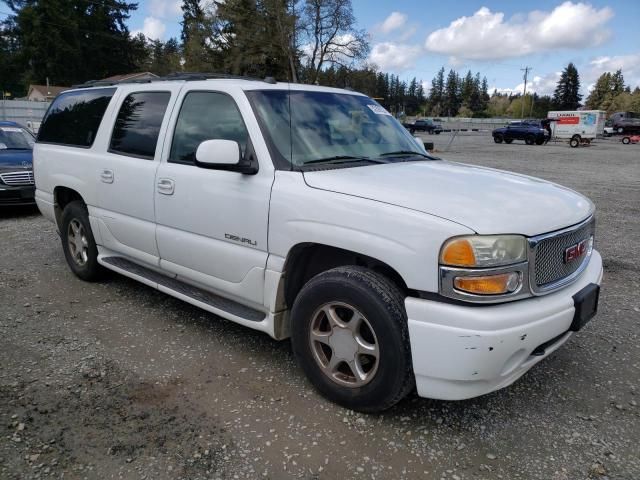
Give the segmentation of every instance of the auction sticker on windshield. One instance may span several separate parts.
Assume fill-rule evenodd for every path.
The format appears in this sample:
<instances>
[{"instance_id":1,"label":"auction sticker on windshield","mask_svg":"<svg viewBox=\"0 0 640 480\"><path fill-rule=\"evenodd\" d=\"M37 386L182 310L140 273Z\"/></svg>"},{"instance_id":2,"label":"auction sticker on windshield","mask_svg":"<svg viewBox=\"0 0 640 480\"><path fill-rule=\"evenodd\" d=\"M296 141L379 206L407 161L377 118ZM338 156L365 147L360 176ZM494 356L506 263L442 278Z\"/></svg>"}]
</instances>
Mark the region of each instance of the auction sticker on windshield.
<instances>
[{"instance_id":1,"label":"auction sticker on windshield","mask_svg":"<svg viewBox=\"0 0 640 480\"><path fill-rule=\"evenodd\" d=\"M381 115L387 115L391 116L391 114L383 107L379 105L371 104L370 104L366 106L376 114Z\"/></svg>"},{"instance_id":2,"label":"auction sticker on windshield","mask_svg":"<svg viewBox=\"0 0 640 480\"><path fill-rule=\"evenodd\" d=\"M6 132L16 132L20 133L21 131L21 129L16 127L0 127L0 130Z\"/></svg>"}]
</instances>

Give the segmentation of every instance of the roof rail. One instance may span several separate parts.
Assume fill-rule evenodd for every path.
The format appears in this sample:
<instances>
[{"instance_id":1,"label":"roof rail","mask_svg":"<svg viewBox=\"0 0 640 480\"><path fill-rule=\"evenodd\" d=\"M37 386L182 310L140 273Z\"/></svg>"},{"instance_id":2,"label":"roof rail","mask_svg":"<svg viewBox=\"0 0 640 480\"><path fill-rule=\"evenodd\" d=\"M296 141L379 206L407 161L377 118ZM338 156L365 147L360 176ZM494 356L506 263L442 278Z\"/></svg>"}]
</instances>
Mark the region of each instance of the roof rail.
<instances>
[{"instance_id":1,"label":"roof rail","mask_svg":"<svg viewBox=\"0 0 640 480\"><path fill-rule=\"evenodd\" d=\"M193 81L213 79L231 79L257 81L263 81L267 83L277 83L273 77L265 77L264 79L256 77L244 76L221 73L189 72L177 72L160 77L148 79L137 79L113 81L109 80L91 80L81 84L73 85L72 88L82 88L108 86L113 86L122 84L139 83L151 83L161 81Z\"/></svg>"}]
</instances>

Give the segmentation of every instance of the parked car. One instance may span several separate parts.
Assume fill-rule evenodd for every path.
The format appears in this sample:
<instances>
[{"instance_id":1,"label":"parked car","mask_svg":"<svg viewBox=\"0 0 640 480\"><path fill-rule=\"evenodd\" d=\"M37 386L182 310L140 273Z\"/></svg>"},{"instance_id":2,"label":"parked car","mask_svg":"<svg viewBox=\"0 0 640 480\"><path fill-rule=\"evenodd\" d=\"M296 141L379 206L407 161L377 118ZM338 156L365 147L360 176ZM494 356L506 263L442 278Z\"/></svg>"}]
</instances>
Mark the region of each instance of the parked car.
<instances>
[{"instance_id":1,"label":"parked car","mask_svg":"<svg viewBox=\"0 0 640 480\"><path fill-rule=\"evenodd\" d=\"M34 181L32 165L32 151L35 140L34 136L25 128L18 123L6 121L0 121L0 206L34 204Z\"/></svg>"},{"instance_id":2,"label":"parked car","mask_svg":"<svg viewBox=\"0 0 640 480\"><path fill-rule=\"evenodd\" d=\"M54 100L41 126L35 149L36 200L43 215L57 225L70 270L85 281L97 280L107 268L225 318L279 339L291 338L294 355L313 385L328 398L348 408L370 412L389 408L416 387L419 396L450 400L471 398L508 386L567 341L596 314L603 260L594 248L594 205L585 197L557 184L497 170L452 163L431 156L384 108L365 95L346 90L234 78L216 79L186 75L149 82L80 88L64 92Z\"/></svg>"},{"instance_id":3,"label":"parked car","mask_svg":"<svg viewBox=\"0 0 640 480\"><path fill-rule=\"evenodd\" d=\"M431 120L427 119L419 119L412 123L408 123L402 124L410 131L411 135L418 131L422 131L426 132L430 134L440 134L443 130L442 125L435 123Z\"/></svg>"},{"instance_id":4,"label":"parked car","mask_svg":"<svg viewBox=\"0 0 640 480\"><path fill-rule=\"evenodd\" d=\"M545 142L546 131L541 127L540 123L533 123L529 121L524 122L513 122L506 126L494 129L492 135L495 143L502 143L503 141L508 144L512 143L515 140L524 140L527 145L532 145L534 144L541 145Z\"/></svg>"},{"instance_id":5,"label":"parked car","mask_svg":"<svg viewBox=\"0 0 640 480\"><path fill-rule=\"evenodd\" d=\"M632 112L616 112L611 115L607 121L607 124L618 134L640 134L640 113Z\"/></svg>"}]
</instances>

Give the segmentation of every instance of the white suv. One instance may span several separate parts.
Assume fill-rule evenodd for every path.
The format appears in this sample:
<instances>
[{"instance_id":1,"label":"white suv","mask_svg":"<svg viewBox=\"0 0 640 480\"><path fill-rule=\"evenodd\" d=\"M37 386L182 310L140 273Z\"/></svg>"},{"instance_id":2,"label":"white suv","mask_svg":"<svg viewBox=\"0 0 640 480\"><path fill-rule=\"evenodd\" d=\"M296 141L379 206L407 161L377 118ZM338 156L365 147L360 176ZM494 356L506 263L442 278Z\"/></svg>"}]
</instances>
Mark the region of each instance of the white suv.
<instances>
[{"instance_id":1,"label":"white suv","mask_svg":"<svg viewBox=\"0 0 640 480\"><path fill-rule=\"evenodd\" d=\"M225 318L281 339L291 337L293 350L306 375L322 394L346 407L375 412L392 406L416 386L419 396L441 399L466 399L507 386L564 343L596 313L603 260L594 248L594 206L587 198L564 187L525 176L435 159L382 107L369 97L346 90L236 78L186 76L144 83L102 84L66 91L55 99L42 123L34 154L37 204L44 216L57 224L70 270L85 281L97 280L106 267Z\"/></svg>"}]
</instances>

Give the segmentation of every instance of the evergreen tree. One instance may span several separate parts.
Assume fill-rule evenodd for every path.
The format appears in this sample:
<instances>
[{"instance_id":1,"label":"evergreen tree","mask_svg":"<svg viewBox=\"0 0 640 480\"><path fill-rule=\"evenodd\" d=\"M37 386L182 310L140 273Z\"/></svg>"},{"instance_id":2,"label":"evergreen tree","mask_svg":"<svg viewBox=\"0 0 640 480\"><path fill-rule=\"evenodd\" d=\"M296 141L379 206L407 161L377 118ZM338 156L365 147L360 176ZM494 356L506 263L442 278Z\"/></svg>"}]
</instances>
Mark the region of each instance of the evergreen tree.
<instances>
[{"instance_id":1,"label":"evergreen tree","mask_svg":"<svg viewBox=\"0 0 640 480\"><path fill-rule=\"evenodd\" d=\"M125 22L138 5L122 0L49 0L45 1L31 0L9 0L5 2L14 13L8 20L12 28L7 32L12 37L8 43L19 46L13 59L15 68L20 72L20 82L26 85L30 83L45 83L47 77L52 84L67 85L134 71L146 54L145 44L136 38L132 38ZM4 70L4 65L0 65L0 70Z\"/></svg>"},{"instance_id":2,"label":"evergreen tree","mask_svg":"<svg viewBox=\"0 0 640 480\"><path fill-rule=\"evenodd\" d=\"M579 92L580 88L580 84L579 75L577 69L573 63L569 63L562 73L554 93L553 99L555 107L559 110L574 110L579 107L582 96Z\"/></svg>"},{"instance_id":3,"label":"evergreen tree","mask_svg":"<svg viewBox=\"0 0 640 480\"><path fill-rule=\"evenodd\" d=\"M451 69L447 77L447 78L444 90L443 111L448 116L455 116L460 108L459 93L459 77L455 71Z\"/></svg>"},{"instance_id":4,"label":"evergreen tree","mask_svg":"<svg viewBox=\"0 0 640 480\"><path fill-rule=\"evenodd\" d=\"M443 66L437 74L433 79L431 83L431 88L429 96L429 102L431 110L432 115L438 116L441 115L444 101L444 88L445 84L444 75L445 70Z\"/></svg>"},{"instance_id":5,"label":"evergreen tree","mask_svg":"<svg viewBox=\"0 0 640 480\"><path fill-rule=\"evenodd\" d=\"M601 108L606 99L610 94L612 90L612 78L611 73L605 71L597 80L591 92L587 98L585 104L586 107L593 110Z\"/></svg>"},{"instance_id":6,"label":"evergreen tree","mask_svg":"<svg viewBox=\"0 0 640 480\"><path fill-rule=\"evenodd\" d=\"M206 15L204 10L200 4L199 0L183 0L182 6L183 16L181 34L184 69L189 72L210 72L219 68L219 62L217 62L208 41L212 39L212 21L210 17Z\"/></svg>"}]
</instances>

